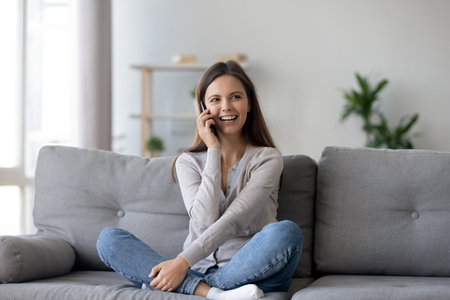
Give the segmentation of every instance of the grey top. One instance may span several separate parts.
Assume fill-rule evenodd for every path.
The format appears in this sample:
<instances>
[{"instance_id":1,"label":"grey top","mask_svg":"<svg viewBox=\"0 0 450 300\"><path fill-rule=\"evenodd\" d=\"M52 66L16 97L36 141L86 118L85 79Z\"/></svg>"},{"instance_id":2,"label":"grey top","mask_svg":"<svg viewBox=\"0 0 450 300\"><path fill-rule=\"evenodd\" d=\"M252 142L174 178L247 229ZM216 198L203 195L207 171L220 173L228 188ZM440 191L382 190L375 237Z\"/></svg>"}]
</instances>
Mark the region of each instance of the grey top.
<instances>
[{"instance_id":1,"label":"grey top","mask_svg":"<svg viewBox=\"0 0 450 300\"><path fill-rule=\"evenodd\" d=\"M267 147L257 147L248 145L241 160L228 170L226 196L221 190L221 149L211 148L204 152L189 152L181 154L176 163L176 171L181 191L186 208L190 217L189 234L184 244L184 251L178 255L186 259L194 270L205 273L209 267L225 265L237 252L241 247L266 225L276 221L279 180L283 169L283 159L279 149Z\"/></svg>"}]
</instances>

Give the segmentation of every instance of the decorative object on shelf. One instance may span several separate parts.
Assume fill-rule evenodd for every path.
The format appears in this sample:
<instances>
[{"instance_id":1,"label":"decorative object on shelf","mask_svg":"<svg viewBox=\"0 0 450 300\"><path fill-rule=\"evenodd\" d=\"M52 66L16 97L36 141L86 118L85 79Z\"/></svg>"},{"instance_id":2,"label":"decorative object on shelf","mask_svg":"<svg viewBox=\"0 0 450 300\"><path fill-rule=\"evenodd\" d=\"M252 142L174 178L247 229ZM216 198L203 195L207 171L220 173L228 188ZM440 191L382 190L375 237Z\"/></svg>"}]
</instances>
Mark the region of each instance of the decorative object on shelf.
<instances>
[{"instance_id":1,"label":"decorative object on shelf","mask_svg":"<svg viewBox=\"0 0 450 300\"><path fill-rule=\"evenodd\" d=\"M171 62L175 64L195 64L196 62L196 56L194 55L175 55L171 58Z\"/></svg>"},{"instance_id":2,"label":"decorative object on shelf","mask_svg":"<svg viewBox=\"0 0 450 300\"><path fill-rule=\"evenodd\" d=\"M414 133L408 136L408 132L418 119L418 113L411 116L406 116L402 117L398 125L393 130L389 129L388 123L385 117L374 104L378 101L378 93L388 84L388 80L384 79L379 82L374 86L370 84L368 78L363 77L356 72L355 75L361 91L357 91L353 90L345 92L343 96L347 102L344 107L340 120L342 122L351 114L359 115L363 120L363 129L366 134L366 147L396 149L414 149L411 138L418 137L419 133ZM374 124L372 120L374 116L378 116L379 120L379 124Z\"/></svg>"},{"instance_id":3,"label":"decorative object on shelf","mask_svg":"<svg viewBox=\"0 0 450 300\"><path fill-rule=\"evenodd\" d=\"M245 62L247 59L246 55L237 53L233 53L231 54L221 54L216 56L216 60L220 62L220 61L225 62L229 60L232 60L241 63L241 62Z\"/></svg>"},{"instance_id":4,"label":"decorative object on shelf","mask_svg":"<svg viewBox=\"0 0 450 300\"><path fill-rule=\"evenodd\" d=\"M162 139L158 137L154 136L152 136L148 138L147 143L147 149L149 156L149 158L158 157L160 156L162 150L164 150L164 143Z\"/></svg>"}]
</instances>

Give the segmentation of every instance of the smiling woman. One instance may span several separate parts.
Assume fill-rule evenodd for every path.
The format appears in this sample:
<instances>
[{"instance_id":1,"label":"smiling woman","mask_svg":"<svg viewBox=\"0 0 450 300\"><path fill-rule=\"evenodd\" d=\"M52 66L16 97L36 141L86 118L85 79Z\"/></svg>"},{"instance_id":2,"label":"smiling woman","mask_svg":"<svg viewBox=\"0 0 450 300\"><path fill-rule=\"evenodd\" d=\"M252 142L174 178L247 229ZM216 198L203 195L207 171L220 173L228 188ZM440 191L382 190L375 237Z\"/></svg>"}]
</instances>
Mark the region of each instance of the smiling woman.
<instances>
[{"instance_id":1,"label":"smiling woman","mask_svg":"<svg viewBox=\"0 0 450 300\"><path fill-rule=\"evenodd\" d=\"M97 243L98 254L107 265L139 287L199 296L214 300L231 299L239 300L260 298L270 292L287 292L294 271L300 258L303 237L298 225L288 220L277 222L278 193L283 169L283 159L281 153L274 145L261 113L254 85L237 61L218 62L210 67L200 79L196 91L196 99L199 107L203 105L205 109L197 116L197 131L194 146L175 157L174 164L183 200L190 219L188 236L185 241L182 252L174 259L167 260L128 231L116 228L107 228L103 230Z\"/></svg>"},{"instance_id":2,"label":"smiling woman","mask_svg":"<svg viewBox=\"0 0 450 300\"><path fill-rule=\"evenodd\" d=\"M244 89L245 95L248 100L249 110L247 116L247 120L242 128L242 134L249 143L255 145L262 145L275 148L275 145L265 122L259 103L255 87L254 87L253 83L239 64L233 61L229 61L226 63L217 63L209 68L201 78L197 85L195 98L200 112L201 110L201 103L206 101L205 97L208 87L215 82L213 81L220 80L224 76L230 75L239 80ZM208 148L204 141L200 136L198 130L197 132L192 147L182 152L199 152L206 151ZM173 166L173 171L175 168L175 163Z\"/></svg>"}]
</instances>

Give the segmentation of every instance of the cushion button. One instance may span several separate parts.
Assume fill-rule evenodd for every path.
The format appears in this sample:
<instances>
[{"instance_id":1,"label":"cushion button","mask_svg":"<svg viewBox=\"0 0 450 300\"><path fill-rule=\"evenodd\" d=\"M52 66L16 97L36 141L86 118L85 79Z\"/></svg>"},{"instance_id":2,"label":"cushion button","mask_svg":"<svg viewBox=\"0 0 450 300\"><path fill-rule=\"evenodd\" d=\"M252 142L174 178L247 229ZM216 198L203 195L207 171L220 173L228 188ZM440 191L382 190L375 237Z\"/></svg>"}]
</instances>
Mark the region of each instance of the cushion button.
<instances>
[{"instance_id":1,"label":"cushion button","mask_svg":"<svg viewBox=\"0 0 450 300\"><path fill-rule=\"evenodd\" d=\"M414 219L418 219L420 215L419 214L418 212L413 212L411 215L412 218Z\"/></svg>"},{"instance_id":2,"label":"cushion button","mask_svg":"<svg viewBox=\"0 0 450 300\"><path fill-rule=\"evenodd\" d=\"M119 210L117 214L119 218L120 217L124 217L125 213L124 211L120 210Z\"/></svg>"}]
</instances>

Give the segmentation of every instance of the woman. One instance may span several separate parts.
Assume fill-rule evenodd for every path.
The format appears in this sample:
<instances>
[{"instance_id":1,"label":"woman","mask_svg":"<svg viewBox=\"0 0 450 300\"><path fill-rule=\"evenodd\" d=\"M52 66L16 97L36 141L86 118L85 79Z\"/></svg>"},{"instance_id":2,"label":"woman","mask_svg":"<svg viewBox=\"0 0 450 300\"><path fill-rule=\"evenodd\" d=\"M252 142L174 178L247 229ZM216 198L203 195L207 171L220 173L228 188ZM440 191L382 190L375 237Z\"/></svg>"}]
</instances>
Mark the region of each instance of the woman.
<instances>
[{"instance_id":1,"label":"woman","mask_svg":"<svg viewBox=\"0 0 450 300\"><path fill-rule=\"evenodd\" d=\"M198 83L196 97L199 108L206 107L197 118L197 131L193 147L183 152L175 159L172 171L175 167L184 202L190 217L189 234L185 242L183 251L174 259L168 261L130 233L122 229L106 228L100 236L97 247L101 259L109 266L139 287L202 296L211 299L253 299L263 297L265 292L288 291L291 278L300 258L302 243L302 234L297 225L290 221L277 222L276 217L278 191L283 167L282 155L275 147L264 121L253 84L237 62L215 63L207 70Z\"/></svg>"}]
</instances>

